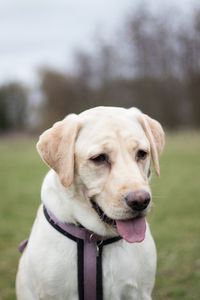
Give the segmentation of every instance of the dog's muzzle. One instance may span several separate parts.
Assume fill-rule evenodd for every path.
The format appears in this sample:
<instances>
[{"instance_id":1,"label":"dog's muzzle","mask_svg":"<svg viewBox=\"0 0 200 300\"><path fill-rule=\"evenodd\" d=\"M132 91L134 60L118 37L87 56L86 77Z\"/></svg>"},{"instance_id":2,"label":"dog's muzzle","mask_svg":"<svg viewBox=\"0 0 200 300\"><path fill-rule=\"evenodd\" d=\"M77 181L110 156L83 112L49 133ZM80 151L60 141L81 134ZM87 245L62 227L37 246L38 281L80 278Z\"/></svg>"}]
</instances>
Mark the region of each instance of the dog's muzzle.
<instances>
[{"instance_id":1,"label":"dog's muzzle","mask_svg":"<svg viewBox=\"0 0 200 300\"><path fill-rule=\"evenodd\" d=\"M117 230L120 235L129 243L139 242L143 241L145 237L146 227L145 214L146 216L146 209L151 201L151 197L150 193L144 190L140 190L128 193L124 198L126 204L129 208L132 213L132 217L120 220L116 219L116 220L112 219L106 215L96 202L95 199L90 199L93 208L96 212L101 220L106 223L110 225Z\"/></svg>"}]
</instances>

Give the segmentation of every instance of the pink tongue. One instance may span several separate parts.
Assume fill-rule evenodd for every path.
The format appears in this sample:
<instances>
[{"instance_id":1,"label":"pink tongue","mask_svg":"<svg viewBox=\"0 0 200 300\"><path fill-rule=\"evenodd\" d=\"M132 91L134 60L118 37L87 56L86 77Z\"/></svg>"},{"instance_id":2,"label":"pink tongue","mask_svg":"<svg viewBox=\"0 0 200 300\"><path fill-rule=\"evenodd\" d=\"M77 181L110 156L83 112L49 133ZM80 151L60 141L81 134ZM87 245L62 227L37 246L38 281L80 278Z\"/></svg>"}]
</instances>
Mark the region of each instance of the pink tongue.
<instances>
[{"instance_id":1,"label":"pink tongue","mask_svg":"<svg viewBox=\"0 0 200 300\"><path fill-rule=\"evenodd\" d=\"M119 233L126 241L130 243L141 242L143 241L145 237L146 227L146 222L144 217L139 217L141 218L129 219L131 220L116 221L117 229Z\"/></svg>"}]
</instances>

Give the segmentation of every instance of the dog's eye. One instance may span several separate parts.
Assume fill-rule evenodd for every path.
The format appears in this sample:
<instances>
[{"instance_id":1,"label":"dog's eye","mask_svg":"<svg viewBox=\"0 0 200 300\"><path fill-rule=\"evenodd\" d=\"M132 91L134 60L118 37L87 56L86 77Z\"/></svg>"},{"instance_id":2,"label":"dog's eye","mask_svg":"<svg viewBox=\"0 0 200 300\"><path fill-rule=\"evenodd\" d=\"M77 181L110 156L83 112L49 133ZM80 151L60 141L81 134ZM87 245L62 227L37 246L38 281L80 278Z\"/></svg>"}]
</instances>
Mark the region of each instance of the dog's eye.
<instances>
[{"instance_id":1,"label":"dog's eye","mask_svg":"<svg viewBox=\"0 0 200 300\"><path fill-rule=\"evenodd\" d=\"M108 161L108 156L105 154L99 154L98 156L90 158L90 160L97 164L101 164L109 162Z\"/></svg>"},{"instance_id":2,"label":"dog's eye","mask_svg":"<svg viewBox=\"0 0 200 300\"><path fill-rule=\"evenodd\" d=\"M139 160L145 160L147 156L147 152L144 151L144 150L140 150L137 152L136 159Z\"/></svg>"}]
</instances>

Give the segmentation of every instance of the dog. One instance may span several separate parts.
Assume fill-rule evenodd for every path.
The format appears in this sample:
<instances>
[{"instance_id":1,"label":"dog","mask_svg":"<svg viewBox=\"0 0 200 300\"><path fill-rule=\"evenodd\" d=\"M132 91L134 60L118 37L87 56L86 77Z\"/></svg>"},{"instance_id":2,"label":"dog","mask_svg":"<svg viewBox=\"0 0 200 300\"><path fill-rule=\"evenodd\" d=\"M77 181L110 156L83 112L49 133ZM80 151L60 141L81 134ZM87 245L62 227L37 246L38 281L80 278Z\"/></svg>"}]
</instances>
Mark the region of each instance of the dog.
<instances>
[{"instance_id":1,"label":"dog","mask_svg":"<svg viewBox=\"0 0 200 300\"><path fill-rule=\"evenodd\" d=\"M116 107L97 107L84 111L78 115L70 114L63 120L56 123L42 134L37 145L37 149L42 159L50 168L43 182L41 193L42 205L40 206L26 247L21 257L16 278L16 292L18 300L78 300L80 296L78 292L77 249L76 243L53 228L45 218L43 210L43 205L52 213L59 222L73 224L78 228L84 228L101 237L118 238L120 235L121 239L104 247L102 258L102 276L103 300L150 300L155 280L156 266L156 248L148 224L145 219L152 206L152 197L149 182L151 174L150 167L151 157L153 162L156 174L160 176L159 159L164 146L164 132L159 122L144 114L136 108L127 109Z\"/></svg>"}]
</instances>

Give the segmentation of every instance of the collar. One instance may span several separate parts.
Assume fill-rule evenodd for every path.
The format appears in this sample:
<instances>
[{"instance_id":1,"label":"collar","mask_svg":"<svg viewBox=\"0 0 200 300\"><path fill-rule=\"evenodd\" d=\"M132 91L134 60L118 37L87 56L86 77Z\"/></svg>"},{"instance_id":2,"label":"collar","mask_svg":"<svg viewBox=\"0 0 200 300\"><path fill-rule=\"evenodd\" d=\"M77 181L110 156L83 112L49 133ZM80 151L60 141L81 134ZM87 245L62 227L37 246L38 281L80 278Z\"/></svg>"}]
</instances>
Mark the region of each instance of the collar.
<instances>
[{"instance_id":1,"label":"collar","mask_svg":"<svg viewBox=\"0 0 200 300\"><path fill-rule=\"evenodd\" d=\"M111 238L106 236L100 236L94 233L83 227L79 227L73 224L66 223L60 222L44 205L43 207L44 215L49 223L58 231L65 236L69 238L77 243L77 255L78 277L78 286L79 300L103 300L102 270L102 256L103 246L111 243L116 242L123 238L119 237L121 236Z\"/></svg>"},{"instance_id":2,"label":"collar","mask_svg":"<svg viewBox=\"0 0 200 300\"><path fill-rule=\"evenodd\" d=\"M118 240L122 238L120 237L113 237L113 238L106 236L100 236L89 230L84 227L69 223L65 223L58 220L50 210L45 206L43 206L43 208L44 214L48 222L57 230L64 235L68 237L73 240L79 239L86 240L90 240L90 242L94 242L101 243L104 241L108 241L117 239Z\"/></svg>"}]
</instances>

